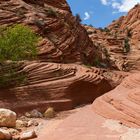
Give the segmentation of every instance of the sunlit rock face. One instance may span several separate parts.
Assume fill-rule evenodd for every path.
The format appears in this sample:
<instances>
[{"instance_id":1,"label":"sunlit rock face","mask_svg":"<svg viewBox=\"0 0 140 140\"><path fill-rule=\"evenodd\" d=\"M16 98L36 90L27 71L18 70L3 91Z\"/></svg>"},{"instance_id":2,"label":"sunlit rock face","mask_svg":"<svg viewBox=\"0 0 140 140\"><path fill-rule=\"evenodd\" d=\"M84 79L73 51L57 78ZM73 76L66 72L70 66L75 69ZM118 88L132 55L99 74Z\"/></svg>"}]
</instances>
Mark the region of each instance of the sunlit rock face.
<instances>
[{"instance_id":1,"label":"sunlit rock face","mask_svg":"<svg viewBox=\"0 0 140 140\"><path fill-rule=\"evenodd\" d=\"M140 98L140 73L137 74L135 74L131 75L125 79L124 80L118 87L102 96L96 99L93 104L92 107L97 114L99 114L104 117L111 119L118 120L123 124L128 125L126 126L140 128L140 116L139 112L140 108L140 102L139 104Z\"/></svg>"},{"instance_id":2,"label":"sunlit rock face","mask_svg":"<svg viewBox=\"0 0 140 140\"><path fill-rule=\"evenodd\" d=\"M139 71L140 67L139 68L140 62L140 37L140 33L139 35L140 29L140 6L139 4L134 7L134 8L130 10L126 16L123 16L121 17L117 20L112 22L107 28L103 29L97 29L89 26L85 26L86 29L91 39L98 48L102 54L106 61L107 60L108 60L110 64L109 66L112 68L114 68L122 71Z\"/></svg>"},{"instance_id":3,"label":"sunlit rock face","mask_svg":"<svg viewBox=\"0 0 140 140\"><path fill-rule=\"evenodd\" d=\"M26 77L25 82L20 85L14 88L6 89L1 89L0 94L0 106L3 107L9 108L18 112L23 112L31 110L35 108L39 108L43 112L47 107L51 106L55 108L55 110L66 110L71 109L76 106L87 103L92 103L96 98L109 91L119 84L125 76L122 74L118 74L114 72L109 72L105 70L101 70L97 68L89 68L86 66L75 64L62 64L43 62L27 62L23 64L22 71L24 71Z\"/></svg>"},{"instance_id":4,"label":"sunlit rock face","mask_svg":"<svg viewBox=\"0 0 140 140\"><path fill-rule=\"evenodd\" d=\"M86 31L80 24L76 17L73 16L69 7L66 1L64 0L60 0L59 2L56 0L51 1L49 0L40 1L38 0L37 1L31 0L8 0L4 1L4 0L0 2L0 25L10 25L20 23L27 25L32 28L35 32L39 34L42 38L39 44L39 52L38 54L40 59L44 61L57 62L70 63L74 62L91 63L93 62L95 56L96 50L92 42L89 38Z\"/></svg>"},{"instance_id":5,"label":"sunlit rock face","mask_svg":"<svg viewBox=\"0 0 140 140\"><path fill-rule=\"evenodd\" d=\"M70 109L75 106L85 103L91 102L97 97L101 95L105 92L113 88L113 87L103 74L102 70L89 68L94 61L95 57L101 58L100 52L98 54L98 49L94 46L87 33L85 29L81 26L80 22L77 18L73 16L69 6L65 0L59 0L61 1L53 0L46 0L42 1L38 0L2 0L0 3L0 26L9 26L15 24L22 24L29 27L36 33L40 36L40 40L38 44L38 61L23 62L18 70L25 72L25 82L20 85L14 85L8 89L0 89L1 94L0 99L1 99L0 106L10 108L21 112L27 109L32 109L38 107L46 109L45 105L46 106L55 106L56 110L63 110ZM84 64L88 64L88 66L82 66L70 63L77 63ZM122 78L118 78L117 85L124 76L119 76ZM68 63L65 65L61 63Z\"/></svg>"}]
</instances>

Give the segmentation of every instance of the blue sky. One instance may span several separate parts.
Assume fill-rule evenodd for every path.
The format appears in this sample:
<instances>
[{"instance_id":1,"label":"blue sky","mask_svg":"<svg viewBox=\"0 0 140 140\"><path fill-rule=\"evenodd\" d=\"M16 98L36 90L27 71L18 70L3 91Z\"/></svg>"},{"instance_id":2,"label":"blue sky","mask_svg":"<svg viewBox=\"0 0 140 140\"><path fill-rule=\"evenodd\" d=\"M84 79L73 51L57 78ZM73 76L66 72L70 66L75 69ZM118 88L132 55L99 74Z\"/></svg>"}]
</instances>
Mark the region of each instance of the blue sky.
<instances>
[{"instance_id":1,"label":"blue sky","mask_svg":"<svg viewBox=\"0 0 140 140\"><path fill-rule=\"evenodd\" d=\"M82 21L82 23L87 24L91 24L95 27L104 27L111 23L113 20L117 19L121 16L126 14L135 4L140 3L140 0L67 0L67 1L69 4L74 15L78 13L79 14L80 14Z\"/></svg>"}]
</instances>

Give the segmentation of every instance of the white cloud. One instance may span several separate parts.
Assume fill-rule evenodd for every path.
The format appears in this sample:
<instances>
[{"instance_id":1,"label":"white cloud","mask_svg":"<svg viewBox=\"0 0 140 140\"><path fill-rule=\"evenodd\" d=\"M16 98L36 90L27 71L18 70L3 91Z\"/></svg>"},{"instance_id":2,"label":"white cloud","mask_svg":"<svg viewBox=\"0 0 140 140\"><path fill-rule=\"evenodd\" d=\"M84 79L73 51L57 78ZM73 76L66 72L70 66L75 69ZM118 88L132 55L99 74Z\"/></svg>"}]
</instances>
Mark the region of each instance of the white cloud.
<instances>
[{"instance_id":1,"label":"white cloud","mask_svg":"<svg viewBox=\"0 0 140 140\"><path fill-rule=\"evenodd\" d=\"M137 5L135 4L140 3L140 0L101 0L101 2L103 5L107 5L111 6L114 10L117 10L117 12L128 12L132 7L133 9L134 5Z\"/></svg>"},{"instance_id":2,"label":"white cloud","mask_svg":"<svg viewBox=\"0 0 140 140\"><path fill-rule=\"evenodd\" d=\"M121 12L128 12L132 7L133 9L134 5L137 5L135 4L140 3L140 0L123 0L121 4L119 4L121 5L117 7L118 11Z\"/></svg>"},{"instance_id":3,"label":"white cloud","mask_svg":"<svg viewBox=\"0 0 140 140\"><path fill-rule=\"evenodd\" d=\"M108 0L101 0L101 3L104 5L108 5Z\"/></svg>"},{"instance_id":4,"label":"white cloud","mask_svg":"<svg viewBox=\"0 0 140 140\"><path fill-rule=\"evenodd\" d=\"M85 12L84 15L85 15L84 20L87 20L91 18L90 14L87 12Z\"/></svg>"}]
</instances>

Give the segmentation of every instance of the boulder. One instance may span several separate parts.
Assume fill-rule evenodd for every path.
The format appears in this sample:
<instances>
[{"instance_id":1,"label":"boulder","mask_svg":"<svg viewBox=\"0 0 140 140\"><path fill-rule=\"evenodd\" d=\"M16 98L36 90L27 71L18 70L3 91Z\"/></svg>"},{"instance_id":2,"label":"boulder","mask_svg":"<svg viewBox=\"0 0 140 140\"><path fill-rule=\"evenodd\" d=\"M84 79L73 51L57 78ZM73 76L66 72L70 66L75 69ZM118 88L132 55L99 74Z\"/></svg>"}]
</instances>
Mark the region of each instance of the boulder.
<instances>
[{"instance_id":1,"label":"boulder","mask_svg":"<svg viewBox=\"0 0 140 140\"><path fill-rule=\"evenodd\" d=\"M16 120L17 116L16 113L10 110L1 108L0 111L0 127L15 127L16 125Z\"/></svg>"},{"instance_id":2,"label":"boulder","mask_svg":"<svg viewBox=\"0 0 140 140\"><path fill-rule=\"evenodd\" d=\"M55 117L55 112L53 108L51 107L50 107L45 111L44 116L46 118L51 118Z\"/></svg>"},{"instance_id":3,"label":"boulder","mask_svg":"<svg viewBox=\"0 0 140 140\"><path fill-rule=\"evenodd\" d=\"M2 129L0 129L0 140L10 140L12 137L10 133L6 130Z\"/></svg>"},{"instance_id":4,"label":"boulder","mask_svg":"<svg viewBox=\"0 0 140 140\"><path fill-rule=\"evenodd\" d=\"M32 139L37 137L36 133L33 129L32 131L23 132L20 137L20 140L25 140Z\"/></svg>"},{"instance_id":5,"label":"boulder","mask_svg":"<svg viewBox=\"0 0 140 140\"><path fill-rule=\"evenodd\" d=\"M20 128L25 127L27 126L27 122L26 121L18 120L16 122L16 128Z\"/></svg>"},{"instance_id":6,"label":"boulder","mask_svg":"<svg viewBox=\"0 0 140 140\"><path fill-rule=\"evenodd\" d=\"M19 133L19 131L18 130L13 128L9 128L8 131L12 136L18 135Z\"/></svg>"}]
</instances>

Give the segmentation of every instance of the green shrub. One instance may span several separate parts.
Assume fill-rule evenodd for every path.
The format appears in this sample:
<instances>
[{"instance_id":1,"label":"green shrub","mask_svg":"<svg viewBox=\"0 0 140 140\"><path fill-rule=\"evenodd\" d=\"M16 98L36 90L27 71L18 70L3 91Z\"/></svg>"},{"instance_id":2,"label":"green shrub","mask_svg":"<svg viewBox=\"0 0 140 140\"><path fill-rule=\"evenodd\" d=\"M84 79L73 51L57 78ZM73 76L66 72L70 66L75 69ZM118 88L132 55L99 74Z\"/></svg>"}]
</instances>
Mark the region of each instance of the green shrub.
<instances>
[{"instance_id":1,"label":"green shrub","mask_svg":"<svg viewBox=\"0 0 140 140\"><path fill-rule=\"evenodd\" d=\"M124 53L128 53L130 51L130 47L129 40L128 38L125 38L124 43L123 51Z\"/></svg>"},{"instance_id":2,"label":"green shrub","mask_svg":"<svg viewBox=\"0 0 140 140\"><path fill-rule=\"evenodd\" d=\"M6 63L1 63L0 68L0 88L7 88L16 86L24 84L28 83L27 82L27 77L25 72L21 71L20 70L22 65L18 63L14 62L8 62L10 63L4 62Z\"/></svg>"},{"instance_id":3,"label":"green shrub","mask_svg":"<svg viewBox=\"0 0 140 140\"><path fill-rule=\"evenodd\" d=\"M81 23L82 21L82 20L79 14L76 14L75 17L77 22Z\"/></svg>"},{"instance_id":4,"label":"green shrub","mask_svg":"<svg viewBox=\"0 0 140 140\"><path fill-rule=\"evenodd\" d=\"M93 25L91 24L88 25L91 27L93 27Z\"/></svg>"},{"instance_id":5,"label":"green shrub","mask_svg":"<svg viewBox=\"0 0 140 140\"><path fill-rule=\"evenodd\" d=\"M86 68L91 68L93 66L90 64L85 64L84 66L88 67Z\"/></svg>"},{"instance_id":6,"label":"green shrub","mask_svg":"<svg viewBox=\"0 0 140 140\"><path fill-rule=\"evenodd\" d=\"M107 27L103 28L101 27L97 28L102 32L105 32L109 33L110 31Z\"/></svg>"},{"instance_id":7,"label":"green shrub","mask_svg":"<svg viewBox=\"0 0 140 140\"><path fill-rule=\"evenodd\" d=\"M130 29L127 30L127 35L128 37L132 37L132 33Z\"/></svg>"},{"instance_id":8,"label":"green shrub","mask_svg":"<svg viewBox=\"0 0 140 140\"><path fill-rule=\"evenodd\" d=\"M54 9L50 8L48 8L47 11L47 15L50 17L57 17L58 15L58 14Z\"/></svg>"},{"instance_id":9,"label":"green shrub","mask_svg":"<svg viewBox=\"0 0 140 140\"><path fill-rule=\"evenodd\" d=\"M104 32L110 32L110 30L106 27L102 30L104 30Z\"/></svg>"},{"instance_id":10,"label":"green shrub","mask_svg":"<svg viewBox=\"0 0 140 140\"><path fill-rule=\"evenodd\" d=\"M1 28L0 37L0 62L3 61L7 60L11 60L15 61L22 60L26 59L33 58L37 55L37 51L36 46L37 46L38 38L36 34L31 31L32 30L27 27L19 24L5 28Z\"/></svg>"},{"instance_id":11,"label":"green shrub","mask_svg":"<svg viewBox=\"0 0 140 140\"><path fill-rule=\"evenodd\" d=\"M99 27L98 30L100 30L102 32L105 30L101 27Z\"/></svg>"},{"instance_id":12,"label":"green shrub","mask_svg":"<svg viewBox=\"0 0 140 140\"><path fill-rule=\"evenodd\" d=\"M98 57L95 57L94 62L93 61L94 66L98 66L96 67L100 66L100 61Z\"/></svg>"},{"instance_id":13,"label":"green shrub","mask_svg":"<svg viewBox=\"0 0 140 140\"><path fill-rule=\"evenodd\" d=\"M45 24L43 20L41 20L35 19L34 21L35 25L39 28L44 28Z\"/></svg>"},{"instance_id":14,"label":"green shrub","mask_svg":"<svg viewBox=\"0 0 140 140\"><path fill-rule=\"evenodd\" d=\"M19 24L8 27L1 27L0 30L0 88L6 87L15 86L25 83L27 78L26 73L22 71L21 65L18 61L24 60L31 59L35 58L37 55L37 45L39 37L34 33L33 33L31 29L25 26ZM11 61L6 61L9 60Z\"/></svg>"}]
</instances>

